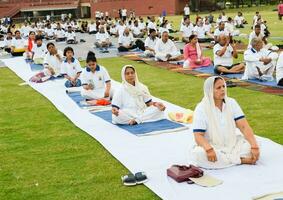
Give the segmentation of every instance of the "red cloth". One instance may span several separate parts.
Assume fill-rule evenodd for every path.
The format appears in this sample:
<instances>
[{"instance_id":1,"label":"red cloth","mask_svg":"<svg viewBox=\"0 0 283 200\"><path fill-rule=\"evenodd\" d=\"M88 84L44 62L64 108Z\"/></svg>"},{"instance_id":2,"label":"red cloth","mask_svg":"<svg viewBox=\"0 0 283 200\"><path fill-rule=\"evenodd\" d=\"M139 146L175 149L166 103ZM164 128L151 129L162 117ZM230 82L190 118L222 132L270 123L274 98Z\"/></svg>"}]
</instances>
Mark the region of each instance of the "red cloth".
<instances>
[{"instance_id":1,"label":"red cloth","mask_svg":"<svg viewBox=\"0 0 283 200\"><path fill-rule=\"evenodd\" d=\"M29 37L28 39L28 51L31 52L33 47L33 42Z\"/></svg>"},{"instance_id":2,"label":"red cloth","mask_svg":"<svg viewBox=\"0 0 283 200\"><path fill-rule=\"evenodd\" d=\"M283 4L282 3L278 5L278 13L281 15L283 15Z\"/></svg>"}]
</instances>

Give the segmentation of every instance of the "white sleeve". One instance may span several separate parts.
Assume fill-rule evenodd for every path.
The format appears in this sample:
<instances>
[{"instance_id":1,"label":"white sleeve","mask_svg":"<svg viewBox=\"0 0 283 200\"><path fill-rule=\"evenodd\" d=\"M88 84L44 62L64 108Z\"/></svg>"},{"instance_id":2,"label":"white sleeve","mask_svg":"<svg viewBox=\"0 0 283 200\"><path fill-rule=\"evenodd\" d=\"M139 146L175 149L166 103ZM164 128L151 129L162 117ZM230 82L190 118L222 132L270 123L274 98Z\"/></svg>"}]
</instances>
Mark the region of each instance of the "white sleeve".
<instances>
[{"instance_id":1,"label":"white sleeve","mask_svg":"<svg viewBox=\"0 0 283 200\"><path fill-rule=\"evenodd\" d=\"M198 132L205 133L207 130L207 125L206 116L203 109L201 107L199 103L196 108L194 112L192 127L193 127L193 132Z\"/></svg>"},{"instance_id":2,"label":"white sleeve","mask_svg":"<svg viewBox=\"0 0 283 200\"><path fill-rule=\"evenodd\" d=\"M123 44L122 37L124 36L119 36L118 40L118 44Z\"/></svg>"},{"instance_id":3,"label":"white sleeve","mask_svg":"<svg viewBox=\"0 0 283 200\"><path fill-rule=\"evenodd\" d=\"M112 104L112 107L115 107L119 109L122 108L123 104L122 99L122 88L121 88L116 91L115 92L113 96L111 104ZM121 85L120 87L122 87Z\"/></svg>"},{"instance_id":4,"label":"white sleeve","mask_svg":"<svg viewBox=\"0 0 283 200\"><path fill-rule=\"evenodd\" d=\"M111 79L109 74L107 70L105 69L107 68L102 68L103 72L103 76L104 82L108 82L112 80Z\"/></svg>"},{"instance_id":5,"label":"white sleeve","mask_svg":"<svg viewBox=\"0 0 283 200\"><path fill-rule=\"evenodd\" d=\"M64 62L62 62L60 68L60 73L63 75L67 75L67 68Z\"/></svg>"},{"instance_id":6,"label":"white sleeve","mask_svg":"<svg viewBox=\"0 0 283 200\"><path fill-rule=\"evenodd\" d=\"M77 60L76 61L76 66L75 64L76 72L77 73L83 72L82 71L82 70L80 62Z\"/></svg>"},{"instance_id":7,"label":"white sleeve","mask_svg":"<svg viewBox=\"0 0 283 200\"><path fill-rule=\"evenodd\" d=\"M244 53L244 60L250 62L256 62L260 60L260 56L258 54L254 54L250 51L252 50L246 50Z\"/></svg>"},{"instance_id":8,"label":"white sleeve","mask_svg":"<svg viewBox=\"0 0 283 200\"><path fill-rule=\"evenodd\" d=\"M81 79L82 85L86 85L89 84L89 80L87 78L87 74L86 69L84 69L80 77L81 77Z\"/></svg>"},{"instance_id":9,"label":"white sleeve","mask_svg":"<svg viewBox=\"0 0 283 200\"><path fill-rule=\"evenodd\" d=\"M145 41L145 42L144 46L147 47L149 47L149 40L150 40L148 36Z\"/></svg>"},{"instance_id":10,"label":"white sleeve","mask_svg":"<svg viewBox=\"0 0 283 200\"><path fill-rule=\"evenodd\" d=\"M213 49L214 56L215 55L219 56L217 54L217 52L221 50L220 45L218 44L216 44Z\"/></svg>"},{"instance_id":11,"label":"white sleeve","mask_svg":"<svg viewBox=\"0 0 283 200\"><path fill-rule=\"evenodd\" d=\"M231 104L232 111L234 120L236 121L245 117L245 116L240 106L235 99L230 98L229 100Z\"/></svg>"}]
</instances>

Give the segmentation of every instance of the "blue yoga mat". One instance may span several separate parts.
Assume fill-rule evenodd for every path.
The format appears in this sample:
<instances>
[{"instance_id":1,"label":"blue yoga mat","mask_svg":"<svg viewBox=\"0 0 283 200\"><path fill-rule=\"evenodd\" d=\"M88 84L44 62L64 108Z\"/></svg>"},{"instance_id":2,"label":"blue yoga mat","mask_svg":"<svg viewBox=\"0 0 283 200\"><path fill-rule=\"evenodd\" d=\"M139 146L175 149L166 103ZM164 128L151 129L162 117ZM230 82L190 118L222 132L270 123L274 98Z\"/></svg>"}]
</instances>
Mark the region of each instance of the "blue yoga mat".
<instances>
[{"instance_id":1,"label":"blue yoga mat","mask_svg":"<svg viewBox=\"0 0 283 200\"><path fill-rule=\"evenodd\" d=\"M211 74L214 75L218 75L214 73L214 67L212 66L208 66L210 67L203 67L195 69L193 70L201 73ZM244 74L226 74L224 75L220 75L228 78L236 78L240 79L243 75Z\"/></svg>"},{"instance_id":2,"label":"blue yoga mat","mask_svg":"<svg viewBox=\"0 0 283 200\"><path fill-rule=\"evenodd\" d=\"M163 131L173 129L180 128L184 127L184 125L165 119L154 122L150 122L139 124L133 126L127 125L116 125L119 127L131 133L132 134L139 136L144 135L148 133L159 131ZM91 113L105 120L110 123L112 123L112 115L111 111L100 111L102 112L97 112Z\"/></svg>"},{"instance_id":3,"label":"blue yoga mat","mask_svg":"<svg viewBox=\"0 0 283 200\"><path fill-rule=\"evenodd\" d=\"M67 93L70 98L75 102L76 102L78 106L82 108L83 107L88 107L91 105L82 105L80 102L85 100L86 99L82 97L80 93L81 92L74 92L72 93Z\"/></svg>"},{"instance_id":4,"label":"blue yoga mat","mask_svg":"<svg viewBox=\"0 0 283 200\"><path fill-rule=\"evenodd\" d=\"M247 82L253 83L266 86L278 88L283 89L283 86L278 86L275 80L271 81L262 81L255 79L251 80L247 80Z\"/></svg>"},{"instance_id":5,"label":"blue yoga mat","mask_svg":"<svg viewBox=\"0 0 283 200\"><path fill-rule=\"evenodd\" d=\"M32 71L40 71L44 69L43 65L41 64L29 63Z\"/></svg>"}]
</instances>

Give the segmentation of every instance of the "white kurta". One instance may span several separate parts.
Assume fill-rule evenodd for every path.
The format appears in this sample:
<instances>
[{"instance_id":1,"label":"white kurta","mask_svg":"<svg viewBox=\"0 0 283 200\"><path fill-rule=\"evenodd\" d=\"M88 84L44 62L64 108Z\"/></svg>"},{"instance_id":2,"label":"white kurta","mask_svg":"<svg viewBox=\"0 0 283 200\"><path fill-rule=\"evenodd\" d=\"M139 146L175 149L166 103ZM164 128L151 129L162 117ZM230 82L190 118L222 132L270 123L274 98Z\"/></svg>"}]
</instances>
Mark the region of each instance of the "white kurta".
<instances>
[{"instance_id":1,"label":"white kurta","mask_svg":"<svg viewBox=\"0 0 283 200\"><path fill-rule=\"evenodd\" d=\"M252 79L258 79L260 78L256 67L260 67L259 68L264 75L272 76L273 73L275 68L277 57L278 59L278 54L274 52L271 52L271 51L264 48L257 52L255 49L251 48L251 49L246 50L244 54L244 59L246 63L246 67L245 69L244 76L241 78L245 80ZM268 64L266 65L265 66L263 62L259 61L262 58L270 58L273 60Z\"/></svg>"},{"instance_id":2,"label":"white kurta","mask_svg":"<svg viewBox=\"0 0 283 200\"><path fill-rule=\"evenodd\" d=\"M166 55L170 54L174 60L175 57L176 58L181 55L177 48L172 40L168 39L166 43L163 42L162 39L160 39L156 42L155 49L155 56L156 60L167 61Z\"/></svg>"},{"instance_id":3,"label":"white kurta","mask_svg":"<svg viewBox=\"0 0 283 200\"><path fill-rule=\"evenodd\" d=\"M190 153L192 160L196 162L197 165L203 168L210 169L214 169L228 167L242 163L240 157L246 157L250 156L250 146L248 142L244 138L240 131L237 129L235 129L235 133L237 136L237 140L235 146L230 151L231 148L226 147L218 148L214 145L212 141L212 137L208 131L209 127L208 122L208 117L204 107L203 104L198 104L194 112L193 128L193 132L198 133L203 133L205 138L212 147L213 147L216 154L217 160L216 162L212 162L208 161L207 155L204 149L200 146L195 145L192 149ZM227 143L229 140L227 133L226 134L228 123L225 114L216 107L215 108L216 116L219 127L221 127L219 135ZM245 117L243 112L237 102L233 99L229 98L229 102L234 120L236 121L241 119ZM227 109L227 106L224 102L222 110Z\"/></svg>"},{"instance_id":4,"label":"white kurta","mask_svg":"<svg viewBox=\"0 0 283 200\"><path fill-rule=\"evenodd\" d=\"M164 112L159 110L157 107L153 106L148 107L144 110L139 109L133 96L122 86L115 93L112 100L112 107L115 107L119 109L119 113L118 116L112 115L112 122L115 124L128 124L130 120L134 119L138 123L150 122L157 121L163 119L164 119ZM152 101L152 100L149 96L148 98L144 98L144 100L145 104Z\"/></svg>"},{"instance_id":5,"label":"white kurta","mask_svg":"<svg viewBox=\"0 0 283 200\"><path fill-rule=\"evenodd\" d=\"M283 53L282 51L277 62L276 71L276 78L277 84L282 78L283 80Z\"/></svg>"}]
</instances>

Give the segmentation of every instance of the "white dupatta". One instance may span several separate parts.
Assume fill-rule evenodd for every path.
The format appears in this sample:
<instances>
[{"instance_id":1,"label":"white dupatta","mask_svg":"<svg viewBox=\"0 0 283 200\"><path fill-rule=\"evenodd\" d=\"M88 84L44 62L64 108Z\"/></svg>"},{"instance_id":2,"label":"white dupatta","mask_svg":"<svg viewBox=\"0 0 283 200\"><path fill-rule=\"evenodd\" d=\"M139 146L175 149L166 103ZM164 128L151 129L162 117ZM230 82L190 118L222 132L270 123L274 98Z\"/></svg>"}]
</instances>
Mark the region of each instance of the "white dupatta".
<instances>
[{"instance_id":1,"label":"white dupatta","mask_svg":"<svg viewBox=\"0 0 283 200\"><path fill-rule=\"evenodd\" d=\"M202 104L205 109L205 113L207 114L208 125L207 134L208 132L209 141L212 145L218 149L221 149L227 152L227 153L233 151L234 148L237 142L236 130L236 126L232 112L231 104L230 106L231 99L226 95L224 99L225 105L223 110L222 111L225 116L227 120L227 130L225 130L226 133L228 137L228 141L225 141L223 137L219 134L221 129L218 122L217 121L217 117L216 108L213 95L214 87L215 80L220 78L221 79L225 82L223 78L218 76L212 76L214 77L210 77L205 81L204 86L204 96L200 104ZM225 93L227 94L227 89ZM225 87L226 89L226 85L225 83Z\"/></svg>"}]
</instances>

